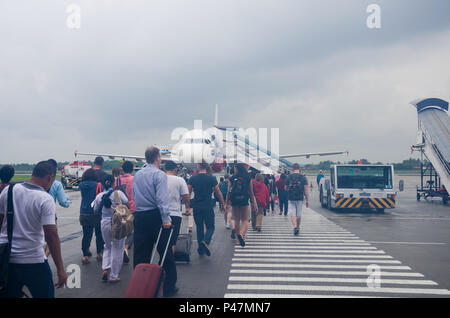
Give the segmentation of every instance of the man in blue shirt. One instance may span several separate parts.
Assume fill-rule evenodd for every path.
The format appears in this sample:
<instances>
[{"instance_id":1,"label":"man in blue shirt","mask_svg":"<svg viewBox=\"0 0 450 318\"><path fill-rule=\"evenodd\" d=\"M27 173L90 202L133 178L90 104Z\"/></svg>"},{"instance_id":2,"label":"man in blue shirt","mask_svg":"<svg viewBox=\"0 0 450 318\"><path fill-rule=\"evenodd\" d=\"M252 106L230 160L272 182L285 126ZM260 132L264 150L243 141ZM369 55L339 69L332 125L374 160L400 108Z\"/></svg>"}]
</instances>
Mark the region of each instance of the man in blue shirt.
<instances>
[{"instance_id":1,"label":"man in blue shirt","mask_svg":"<svg viewBox=\"0 0 450 318\"><path fill-rule=\"evenodd\" d=\"M161 226L163 227L160 242L157 249L161 257L164 255L165 248L168 241L171 226L170 209L169 211L170 200L167 181L167 175L159 168L162 161L160 151L157 147L151 147L146 150L145 154L147 166L136 173L133 182L133 197L135 201L136 211L134 214L134 267L141 263L149 263L154 244L156 243ZM163 267L166 273L163 294L166 297L172 296L176 294L178 290L176 286L177 276L175 261L171 247L167 252Z\"/></svg>"}]
</instances>

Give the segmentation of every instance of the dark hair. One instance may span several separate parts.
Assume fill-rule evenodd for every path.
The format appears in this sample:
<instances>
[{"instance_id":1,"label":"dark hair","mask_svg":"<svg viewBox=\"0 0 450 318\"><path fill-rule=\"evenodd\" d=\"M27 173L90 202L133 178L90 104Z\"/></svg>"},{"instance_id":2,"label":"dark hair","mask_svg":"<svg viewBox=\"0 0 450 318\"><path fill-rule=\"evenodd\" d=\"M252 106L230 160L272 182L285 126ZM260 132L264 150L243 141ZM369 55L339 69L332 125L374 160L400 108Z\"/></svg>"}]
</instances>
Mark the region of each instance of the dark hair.
<instances>
[{"instance_id":1,"label":"dark hair","mask_svg":"<svg viewBox=\"0 0 450 318\"><path fill-rule=\"evenodd\" d=\"M156 147L152 146L152 147L147 148L145 152L145 156L147 163L151 164L155 162L158 157L160 153L160 150Z\"/></svg>"},{"instance_id":2,"label":"dark hair","mask_svg":"<svg viewBox=\"0 0 450 318\"><path fill-rule=\"evenodd\" d=\"M34 168L32 174L33 177L43 178L50 175L56 175L56 168L53 164L48 161L40 161Z\"/></svg>"},{"instance_id":3,"label":"dark hair","mask_svg":"<svg viewBox=\"0 0 450 318\"><path fill-rule=\"evenodd\" d=\"M166 162L165 163L165 170L170 171L172 171L176 169L177 167L176 163L170 160Z\"/></svg>"},{"instance_id":4,"label":"dark hair","mask_svg":"<svg viewBox=\"0 0 450 318\"><path fill-rule=\"evenodd\" d=\"M10 182L10 181L14 175L15 171L13 167L10 165L4 165L0 170L0 178L1 182L5 184Z\"/></svg>"},{"instance_id":5,"label":"dark hair","mask_svg":"<svg viewBox=\"0 0 450 318\"><path fill-rule=\"evenodd\" d=\"M97 157L96 157L94 161L94 165L101 166L103 165L104 161L103 157L99 156Z\"/></svg>"},{"instance_id":6,"label":"dark hair","mask_svg":"<svg viewBox=\"0 0 450 318\"><path fill-rule=\"evenodd\" d=\"M112 187L115 181L115 178L111 175L110 174L106 174L102 180L102 182L101 182L105 190L107 190Z\"/></svg>"},{"instance_id":7,"label":"dark hair","mask_svg":"<svg viewBox=\"0 0 450 318\"><path fill-rule=\"evenodd\" d=\"M224 177L220 177L220 182L224 182Z\"/></svg>"},{"instance_id":8,"label":"dark hair","mask_svg":"<svg viewBox=\"0 0 450 318\"><path fill-rule=\"evenodd\" d=\"M58 164L57 164L56 160L52 159L49 159L48 162L53 165L57 168Z\"/></svg>"},{"instance_id":9,"label":"dark hair","mask_svg":"<svg viewBox=\"0 0 450 318\"><path fill-rule=\"evenodd\" d=\"M205 170L209 173L211 170L210 166L207 162L203 161L200 163L198 163L199 170Z\"/></svg>"},{"instance_id":10,"label":"dark hair","mask_svg":"<svg viewBox=\"0 0 450 318\"><path fill-rule=\"evenodd\" d=\"M293 170L300 170L300 167L298 163L294 163L292 167L293 167Z\"/></svg>"},{"instance_id":11,"label":"dark hair","mask_svg":"<svg viewBox=\"0 0 450 318\"><path fill-rule=\"evenodd\" d=\"M83 173L82 177L82 181L98 181L98 178L96 170L92 168L90 168Z\"/></svg>"},{"instance_id":12,"label":"dark hair","mask_svg":"<svg viewBox=\"0 0 450 318\"><path fill-rule=\"evenodd\" d=\"M134 165L133 163L129 161L125 161L122 165L122 169L123 169L125 173L132 173L134 169Z\"/></svg>"},{"instance_id":13,"label":"dark hair","mask_svg":"<svg viewBox=\"0 0 450 318\"><path fill-rule=\"evenodd\" d=\"M112 172L112 176L117 177L123 174L122 172L122 168L119 166L115 166L114 168L113 166Z\"/></svg>"},{"instance_id":14,"label":"dark hair","mask_svg":"<svg viewBox=\"0 0 450 318\"><path fill-rule=\"evenodd\" d=\"M237 175L244 176L248 176L248 172L245 167L243 163L238 163L235 166L236 171L237 169Z\"/></svg>"}]
</instances>

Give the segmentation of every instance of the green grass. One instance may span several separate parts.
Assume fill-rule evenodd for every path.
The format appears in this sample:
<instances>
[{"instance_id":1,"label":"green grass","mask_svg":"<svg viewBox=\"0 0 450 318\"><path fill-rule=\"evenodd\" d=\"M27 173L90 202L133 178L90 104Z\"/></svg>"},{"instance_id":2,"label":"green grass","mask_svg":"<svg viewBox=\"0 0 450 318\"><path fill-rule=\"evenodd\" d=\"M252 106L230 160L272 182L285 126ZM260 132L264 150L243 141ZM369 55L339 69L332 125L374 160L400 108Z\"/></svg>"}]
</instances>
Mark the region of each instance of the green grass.
<instances>
[{"instance_id":1,"label":"green grass","mask_svg":"<svg viewBox=\"0 0 450 318\"><path fill-rule=\"evenodd\" d=\"M12 182L26 181L30 179L31 177L31 175L21 175L17 176L14 176L12 180Z\"/></svg>"}]
</instances>

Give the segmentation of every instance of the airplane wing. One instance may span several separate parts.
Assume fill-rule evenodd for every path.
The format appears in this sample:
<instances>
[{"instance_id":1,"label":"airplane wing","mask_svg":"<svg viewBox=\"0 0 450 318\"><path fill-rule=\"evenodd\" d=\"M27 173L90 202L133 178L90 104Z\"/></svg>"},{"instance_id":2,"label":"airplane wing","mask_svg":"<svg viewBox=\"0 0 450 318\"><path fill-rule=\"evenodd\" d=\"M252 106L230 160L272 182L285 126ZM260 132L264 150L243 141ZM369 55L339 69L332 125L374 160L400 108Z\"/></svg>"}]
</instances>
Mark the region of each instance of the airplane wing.
<instances>
[{"instance_id":1,"label":"airplane wing","mask_svg":"<svg viewBox=\"0 0 450 318\"><path fill-rule=\"evenodd\" d=\"M336 151L332 152L328 152L310 153L296 154L280 155L281 158L289 158L304 157L309 158L312 156L326 156L330 155L347 154L347 156L349 152L347 151Z\"/></svg>"},{"instance_id":2,"label":"airplane wing","mask_svg":"<svg viewBox=\"0 0 450 318\"><path fill-rule=\"evenodd\" d=\"M286 159L289 158L300 157L321 156L334 155L348 153L348 151L340 151L296 154L280 155L276 154L253 143L247 138L239 134L239 132L236 128L220 126L216 126L217 129L232 133L224 134L223 140L225 152L224 153L225 159L229 162L234 162L234 161L246 163L252 167L266 174L272 174L277 173L280 168L285 167L290 167L294 164Z\"/></svg>"},{"instance_id":3,"label":"airplane wing","mask_svg":"<svg viewBox=\"0 0 450 318\"><path fill-rule=\"evenodd\" d=\"M139 162L145 161L145 156L124 155L116 154L95 153L81 152L80 152L76 150L74 153L76 158L78 156L76 155L96 156L107 157L112 160L117 159L121 159L125 160L128 159L135 160ZM161 149L161 155L163 159L167 160L171 160L171 153L167 150L169 149Z\"/></svg>"}]
</instances>

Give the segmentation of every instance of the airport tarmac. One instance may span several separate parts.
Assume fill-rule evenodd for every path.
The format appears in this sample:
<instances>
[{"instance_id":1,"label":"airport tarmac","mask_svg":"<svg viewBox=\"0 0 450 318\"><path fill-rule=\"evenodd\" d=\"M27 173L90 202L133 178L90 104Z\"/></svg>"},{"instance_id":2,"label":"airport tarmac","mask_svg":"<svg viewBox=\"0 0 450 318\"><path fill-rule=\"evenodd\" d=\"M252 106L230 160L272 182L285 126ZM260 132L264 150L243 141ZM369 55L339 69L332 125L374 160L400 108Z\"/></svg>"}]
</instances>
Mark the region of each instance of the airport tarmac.
<instances>
[{"instance_id":1,"label":"airport tarmac","mask_svg":"<svg viewBox=\"0 0 450 318\"><path fill-rule=\"evenodd\" d=\"M321 208L318 199L317 186L312 189L310 209L304 209L302 231L299 237L293 237L289 217L276 215L264 217L262 233L255 233L249 230L246 248L236 247L230 238L230 230L225 229L222 214L216 209L216 229L211 247L212 257L199 257L196 251L197 244L194 231L191 264L177 264L179 293L176 297L190 298L227 297L409 297L450 297L450 206L445 206L438 199L427 202L417 202L415 188L420 179L415 176L396 177L405 180L405 191L398 194L397 208L383 213L364 211L331 211ZM81 267L81 288L67 288L56 290L56 297L122 297L132 271L132 264L124 265L120 275L122 281L117 284L104 283L100 280L101 266L93 257L90 264L81 265L81 227L78 220L80 201L79 191L68 192L73 202L69 209L57 207L58 229L62 244L62 251L65 267L75 263ZM381 267L380 285L368 287L367 280L370 275L366 267L372 263ZM95 239L92 240L91 251L95 254ZM309 177L315 186L315 178ZM54 273L54 264L50 261Z\"/></svg>"}]
</instances>

